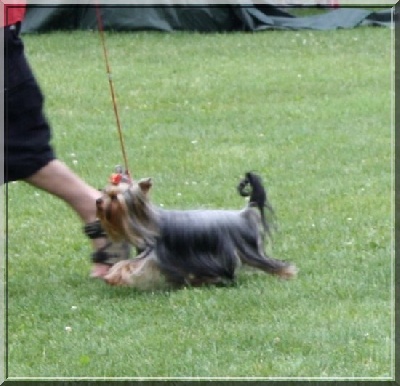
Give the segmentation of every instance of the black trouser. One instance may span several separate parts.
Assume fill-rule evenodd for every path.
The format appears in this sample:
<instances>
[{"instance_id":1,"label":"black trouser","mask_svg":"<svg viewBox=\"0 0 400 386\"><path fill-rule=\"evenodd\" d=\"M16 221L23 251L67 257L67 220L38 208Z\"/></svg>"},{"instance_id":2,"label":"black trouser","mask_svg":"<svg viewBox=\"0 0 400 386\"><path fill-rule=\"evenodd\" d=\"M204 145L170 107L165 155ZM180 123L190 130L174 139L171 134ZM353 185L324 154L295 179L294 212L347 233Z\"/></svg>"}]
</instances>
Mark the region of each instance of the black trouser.
<instances>
[{"instance_id":1,"label":"black trouser","mask_svg":"<svg viewBox=\"0 0 400 386\"><path fill-rule=\"evenodd\" d=\"M28 63L24 53L24 45L19 36L20 23L4 28L4 102L5 130L4 137L5 183L26 178L32 175L56 157L50 144L51 130L43 111L44 97Z\"/></svg>"}]
</instances>

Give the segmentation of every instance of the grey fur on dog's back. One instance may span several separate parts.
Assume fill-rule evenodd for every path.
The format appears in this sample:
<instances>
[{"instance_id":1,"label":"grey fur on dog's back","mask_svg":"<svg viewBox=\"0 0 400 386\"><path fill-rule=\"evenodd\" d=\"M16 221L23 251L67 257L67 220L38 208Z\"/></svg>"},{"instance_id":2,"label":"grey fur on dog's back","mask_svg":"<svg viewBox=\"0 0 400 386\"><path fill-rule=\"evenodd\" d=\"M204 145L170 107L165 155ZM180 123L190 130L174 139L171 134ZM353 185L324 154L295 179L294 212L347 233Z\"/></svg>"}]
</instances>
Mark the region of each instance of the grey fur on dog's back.
<instances>
[{"instance_id":1,"label":"grey fur on dog's back","mask_svg":"<svg viewBox=\"0 0 400 386\"><path fill-rule=\"evenodd\" d=\"M186 276L191 274L200 280L211 280L233 281L236 271L242 260L254 259L259 263L266 260L260 253L260 246L262 237L260 233L261 223L261 218L255 208L247 208L241 211L227 210L188 210L184 211L172 210L159 210L159 233L155 245L155 249L161 268L170 280L178 284L185 280Z\"/></svg>"}]
</instances>

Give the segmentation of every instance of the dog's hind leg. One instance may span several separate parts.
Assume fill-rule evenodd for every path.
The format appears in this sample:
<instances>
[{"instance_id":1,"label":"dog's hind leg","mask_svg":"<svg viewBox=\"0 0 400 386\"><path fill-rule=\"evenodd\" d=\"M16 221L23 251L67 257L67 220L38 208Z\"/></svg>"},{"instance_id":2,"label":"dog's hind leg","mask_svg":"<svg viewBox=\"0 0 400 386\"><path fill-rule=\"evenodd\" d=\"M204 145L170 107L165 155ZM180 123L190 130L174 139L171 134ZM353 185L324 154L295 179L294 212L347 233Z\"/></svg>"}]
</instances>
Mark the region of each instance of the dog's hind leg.
<instances>
[{"instance_id":1,"label":"dog's hind leg","mask_svg":"<svg viewBox=\"0 0 400 386\"><path fill-rule=\"evenodd\" d=\"M259 213L252 208L248 208L241 212L242 217L246 222L246 226L242 228L240 236L236 236L238 254L243 264L259 269L270 274L277 275L283 278L291 278L296 276L298 270L295 265L284 261L272 258L266 255L264 248L265 240L264 235L260 228L261 226L261 217Z\"/></svg>"},{"instance_id":2,"label":"dog's hind leg","mask_svg":"<svg viewBox=\"0 0 400 386\"><path fill-rule=\"evenodd\" d=\"M281 260L275 259L265 255L261 255L255 251L249 251L246 253L241 253L240 256L242 263L247 265L261 270L267 273L279 276L282 278L289 279L295 277L298 271L297 267L290 263Z\"/></svg>"}]
</instances>

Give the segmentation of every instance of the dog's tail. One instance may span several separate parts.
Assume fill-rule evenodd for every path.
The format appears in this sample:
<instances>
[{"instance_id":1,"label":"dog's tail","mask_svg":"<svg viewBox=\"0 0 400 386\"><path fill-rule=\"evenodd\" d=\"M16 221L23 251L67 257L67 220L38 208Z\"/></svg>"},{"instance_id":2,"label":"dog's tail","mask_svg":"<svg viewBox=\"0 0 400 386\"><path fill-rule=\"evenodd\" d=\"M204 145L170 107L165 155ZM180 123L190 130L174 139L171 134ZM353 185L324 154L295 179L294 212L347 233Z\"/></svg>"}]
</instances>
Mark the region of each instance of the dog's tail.
<instances>
[{"instance_id":1,"label":"dog's tail","mask_svg":"<svg viewBox=\"0 0 400 386\"><path fill-rule=\"evenodd\" d=\"M249 206L255 206L259 209L261 217L262 224L265 232L271 237L271 223L267 221L266 217L265 208L275 219L275 213L271 205L268 200L267 193L264 187L261 177L256 174L252 172L247 172L244 177L240 182L237 188L240 195L244 197L249 197Z\"/></svg>"}]
</instances>

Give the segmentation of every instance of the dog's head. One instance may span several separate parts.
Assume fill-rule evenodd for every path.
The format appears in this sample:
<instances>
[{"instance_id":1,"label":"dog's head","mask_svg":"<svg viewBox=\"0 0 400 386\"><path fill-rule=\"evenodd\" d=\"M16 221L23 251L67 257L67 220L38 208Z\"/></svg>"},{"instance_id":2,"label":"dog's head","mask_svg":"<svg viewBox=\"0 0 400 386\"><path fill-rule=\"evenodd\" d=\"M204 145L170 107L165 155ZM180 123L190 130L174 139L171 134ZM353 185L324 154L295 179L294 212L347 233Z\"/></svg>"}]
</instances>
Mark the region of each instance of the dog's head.
<instances>
[{"instance_id":1,"label":"dog's head","mask_svg":"<svg viewBox=\"0 0 400 386\"><path fill-rule=\"evenodd\" d=\"M114 183L110 184L103 190L103 194L100 198L96 200L97 215L103 228L112 240L116 241L128 241L141 250L153 242L158 230L156 214L149 200L149 192L152 186L152 178L145 178L135 182L136 181Z\"/></svg>"}]
</instances>

